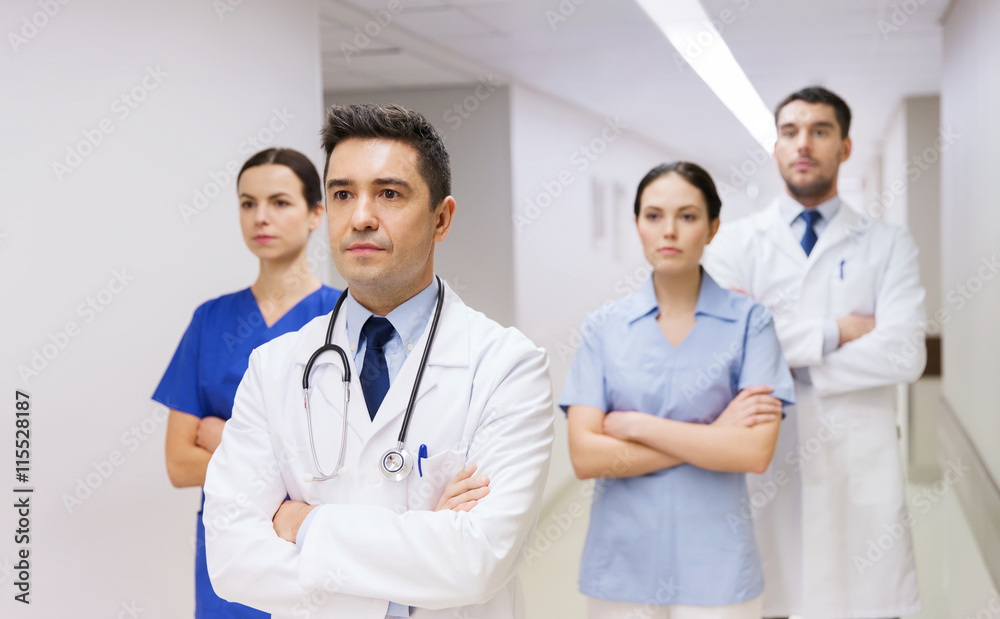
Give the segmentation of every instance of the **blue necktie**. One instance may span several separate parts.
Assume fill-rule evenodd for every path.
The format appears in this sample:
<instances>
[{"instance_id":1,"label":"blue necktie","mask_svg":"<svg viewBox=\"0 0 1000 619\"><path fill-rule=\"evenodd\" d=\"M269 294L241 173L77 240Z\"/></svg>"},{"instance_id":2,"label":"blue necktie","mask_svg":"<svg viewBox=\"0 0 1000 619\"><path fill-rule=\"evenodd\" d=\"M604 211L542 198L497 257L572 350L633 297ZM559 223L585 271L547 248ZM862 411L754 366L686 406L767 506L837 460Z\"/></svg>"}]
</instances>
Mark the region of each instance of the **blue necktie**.
<instances>
[{"instance_id":1,"label":"blue necktie","mask_svg":"<svg viewBox=\"0 0 1000 619\"><path fill-rule=\"evenodd\" d=\"M371 315L362 328L362 333L366 339L366 347L360 379L362 389L371 419L373 420L389 388L389 374L383 348L396 332L389 320L383 317Z\"/></svg>"},{"instance_id":2,"label":"blue necktie","mask_svg":"<svg viewBox=\"0 0 1000 619\"><path fill-rule=\"evenodd\" d=\"M822 216L819 211L813 210L804 210L801 215L806 225L805 231L801 240L801 245L807 256L810 254L816 243L818 238L814 227L816 223Z\"/></svg>"}]
</instances>

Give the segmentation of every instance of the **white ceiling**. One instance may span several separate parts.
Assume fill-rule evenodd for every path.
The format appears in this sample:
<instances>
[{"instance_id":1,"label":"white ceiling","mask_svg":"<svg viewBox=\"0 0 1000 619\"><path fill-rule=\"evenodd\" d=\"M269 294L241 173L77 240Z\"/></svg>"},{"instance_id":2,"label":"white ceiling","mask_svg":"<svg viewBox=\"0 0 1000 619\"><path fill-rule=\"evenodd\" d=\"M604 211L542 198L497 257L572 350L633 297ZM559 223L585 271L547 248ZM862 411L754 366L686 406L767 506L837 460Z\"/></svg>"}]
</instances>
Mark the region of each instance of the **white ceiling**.
<instances>
[{"instance_id":1,"label":"white ceiling","mask_svg":"<svg viewBox=\"0 0 1000 619\"><path fill-rule=\"evenodd\" d=\"M755 143L698 77L676 57L674 49L641 9L630 0L400 0L401 9L382 27L372 12L386 11L392 0L321 0L324 85L327 91L382 89L470 83L490 73L503 82L521 83L601 115L619 115L635 133L718 171L740 164ZM709 16L717 19L724 39L768 106L772 106L790 92L809 84L822 84L841 94L853 108L855 155L846 165L843 175L861 177L869 171L889 122L902 97L938 92L940 83L941 19L948 0L701 0ZM911 16L897 9L898 30L881 33L879 20L892 25L895 6L917 9ZM576 8L564 21L549 23L559 6Z\"/></svg>"}]
</instances>

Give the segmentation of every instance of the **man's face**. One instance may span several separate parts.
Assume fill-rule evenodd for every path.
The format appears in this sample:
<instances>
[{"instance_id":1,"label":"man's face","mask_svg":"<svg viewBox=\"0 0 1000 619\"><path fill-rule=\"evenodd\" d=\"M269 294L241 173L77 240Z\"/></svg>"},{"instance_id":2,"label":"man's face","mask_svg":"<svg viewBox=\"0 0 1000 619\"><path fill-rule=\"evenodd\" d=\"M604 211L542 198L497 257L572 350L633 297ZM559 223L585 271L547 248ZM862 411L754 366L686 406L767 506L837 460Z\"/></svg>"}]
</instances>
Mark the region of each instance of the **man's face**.
<instances>
[{"instance_id":1,"label":"man's face","mask_svg":"<svg viewBox=\"0 0 1000 619\"><path fill-rule=\"evenodd\" d=\"M455 202L449 197L432 211L430 203L429 189L418 170L418 152L410 145L393 140L352 138L337 144L330 156L326 177L327 206L331 252L337 269L352 289L368 297L402 302L429 284L432 278L434 242L445 239Z\"/></svg>"},{"instance_id":2,"label":"man's face","mask_svg":"<svg viewBox=\"0 0 1000 619\"><path fill-rule=\"evenodd\" d=\"M812 103L796 100L783 107L779 112L777 125L778 135L774 150L775 158L790 195L809 207L835 196L839 165L849 157L851 149L851 138L841 138L841 129L832 106L824 103Z\"/></svg>"}]
</instances>

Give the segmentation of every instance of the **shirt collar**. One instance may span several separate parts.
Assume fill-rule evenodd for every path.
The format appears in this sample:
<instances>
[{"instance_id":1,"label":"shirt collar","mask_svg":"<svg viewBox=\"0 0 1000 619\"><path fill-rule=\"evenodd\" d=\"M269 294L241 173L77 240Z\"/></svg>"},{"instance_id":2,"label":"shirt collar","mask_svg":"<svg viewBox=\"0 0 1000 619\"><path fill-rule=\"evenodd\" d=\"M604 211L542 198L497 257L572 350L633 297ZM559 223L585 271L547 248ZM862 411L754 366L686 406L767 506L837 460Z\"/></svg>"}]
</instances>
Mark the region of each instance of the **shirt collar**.
<instances>
[{"instance_id":1,"label":"shirt collar","mask_svg":"<svg viewBox=\"0 0 1000 619\"><path fill-rule=\"evenodd\" d=\"M732 306L729 294L716 283L703 267L700 267L701 279L698 299L694 315L710 315L726 320L735 321L739 318ZM659 310L654 287L652 273L644 284L632 297L632 303L626 316L626 320L630 323Z\"/></svg>"},{"instance_id":2,"label":"shirt collar","mask_svg":"<svg viewBox=\"0 0 1000 619\"><path fill-rule=\"evenodd\" d=\"M420 292L391 311L386 317L390 322L403 343L408 349L417 341L424 330L431 315L437 299L436 277L431 283ZM352 352L356 352L360 344L361 328L373 313L362 306L349 291L345 302L347 321L348 340L351 346Z\"/></svg>"},{"instance_id":3,"label":"shirt collar","mask_svg":"<svg viewBox=\"0 0 1000 619\"><path fill-rule=\"evenodd\" d=\"M780 212L783 220L790 225L803 213L805 207L786 193L782 193L779 197L778 203ZM840 209L841 201L838 194L814 208L820 212L824 222L830 222Z\"/></svg>"}]
</instances>

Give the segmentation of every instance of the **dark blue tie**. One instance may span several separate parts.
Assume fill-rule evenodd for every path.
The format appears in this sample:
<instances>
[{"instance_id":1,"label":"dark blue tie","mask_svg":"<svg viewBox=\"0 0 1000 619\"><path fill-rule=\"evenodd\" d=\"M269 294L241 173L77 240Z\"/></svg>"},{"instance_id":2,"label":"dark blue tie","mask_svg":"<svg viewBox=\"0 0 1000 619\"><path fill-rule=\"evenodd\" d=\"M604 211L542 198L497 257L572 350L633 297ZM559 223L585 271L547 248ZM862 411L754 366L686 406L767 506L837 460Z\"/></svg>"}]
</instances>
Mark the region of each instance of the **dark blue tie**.
<instances>
[{"instance_id":1,"label":"dark blue tie","mask_svg":"<svg viewBox=\"0 0 1000 619\"><path fill-rule=\"evenodd\" d=\"M801 240L801 245L807 256L810 254L816 243L818 238L814 226L822 216L818 210L804 210L801 215L806 225L805 231Z\"/></svg>"},{"instance_id":2,"label":"dark blue tie","mask_svg":"<svg viewBox=\"0 0 1000 619\"><path fill-rule=\"evenodd\" d=\"M360 381L371 420L373 420L389 388L389 374L383 348L396 332L389 320L383 317L371 315L362 328L362 333L366 339L366 349L360 375Z\"/></svg>"}]
</instances>

